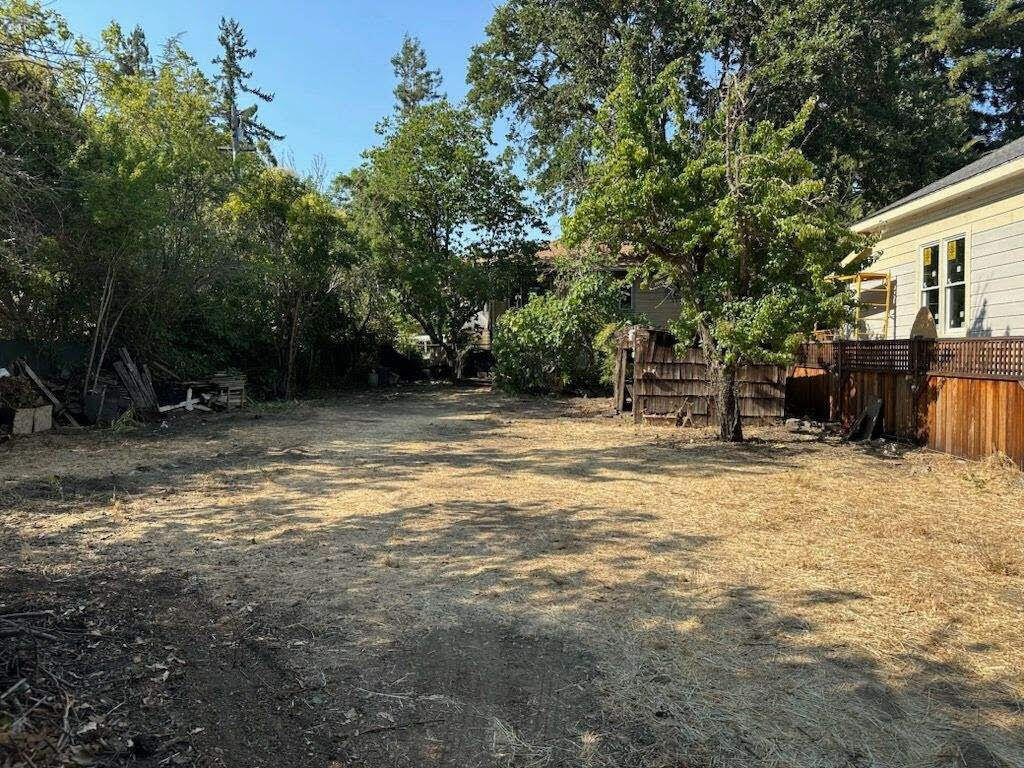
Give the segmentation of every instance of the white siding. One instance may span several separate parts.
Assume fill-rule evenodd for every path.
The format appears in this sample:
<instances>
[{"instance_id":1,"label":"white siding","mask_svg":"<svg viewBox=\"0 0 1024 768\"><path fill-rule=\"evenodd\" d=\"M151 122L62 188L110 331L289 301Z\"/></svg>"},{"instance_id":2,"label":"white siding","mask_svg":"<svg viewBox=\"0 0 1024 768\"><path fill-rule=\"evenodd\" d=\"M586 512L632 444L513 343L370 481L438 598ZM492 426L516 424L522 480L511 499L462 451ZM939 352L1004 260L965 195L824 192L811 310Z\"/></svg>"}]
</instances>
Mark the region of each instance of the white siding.
<instances>
[{"instance_id":1,"label":"white siding","mask_svg":"<svg viewBox=\"0 0 1024 768\"><path fill-rule=\"evenodd\" d=\"M971 316L969 334L975 336L1024 335L1024 220L974 233L970 257L969 305Z\"/></svg>"},{"instance_id":2,"label":"white siding","mask_svg":"<svg viewBox=\"0 0 1024 768\"><path fill-rule=\"evenodd\" d=\"M890 329L889 338L904 338L909 337L910 331L919 309L919 301L916 264L911 261L891 267L890 272L892 278L893 290L894 317Z\"/></svg>"},{"instance_id":3,"label":"white siding","mask_svg":"<svg viewBox=\"0 0 1024 768\"><path fill-rule=\"evenodd\" d=\"M941 209L906 220L886 229L873 247L878 259L866 269L872 271L889 272L894 281L894 313L891 317L889 337L907 338L920 305L921 249L925 244L943 242L949 238L965 236L967 245L967 335L1024 335L1024 183L1024 176L1017 176L992 189L960 199ZM881 333L881 312L864 324L867 333Z\"/></svg>"}]
</instances>

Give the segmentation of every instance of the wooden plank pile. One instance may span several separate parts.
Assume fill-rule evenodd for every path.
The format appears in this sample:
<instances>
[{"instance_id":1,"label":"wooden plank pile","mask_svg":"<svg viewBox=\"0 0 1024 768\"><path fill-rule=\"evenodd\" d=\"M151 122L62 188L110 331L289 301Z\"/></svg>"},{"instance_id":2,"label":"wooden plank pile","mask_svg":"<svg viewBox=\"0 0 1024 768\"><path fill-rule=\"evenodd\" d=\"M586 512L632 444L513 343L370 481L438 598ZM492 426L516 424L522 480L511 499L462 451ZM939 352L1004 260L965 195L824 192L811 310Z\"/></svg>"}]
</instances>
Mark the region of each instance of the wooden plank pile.
<instances>
[{"instance_id":1,"label":"wooden plank pile","mask_svg":"<svg viewBox=\"0 0 1024 768\"><path fill-rule=\"evenodd\" d=\"M70 426L77 428L80 424L24 359L16 359L9 370L4 368L0 380L0 423L13 435L27 435L51 430L55 414L59 416Z\"/></svg>"},{"instance_id":2,"label":"wooden plank pile","mask_svg":"<svg viewBox=\"0 0 1024 768\"><path fill-rule=\"evenodd\" d=\"M126 348L122 347L119 351L120 359L113 362L114 368L129 394L139 415L143 417L153 417L161 413L155 390L147 367L143 365L141 371L135 364Z\"/></svg>"},{"instance_id":3,"label":"wooden plank pile","mask_svg":"<svg viewBox=\"0 0 1024 768\"><path fill-rule=\"evenodd\" d=\"M22 358L15 359L7 368L0 368L0 426L5 434L29 434L49 429L56 420L72 428L82 427L75 413L91 424L112 424L130 411L141 420L158 420L173 412L212 411L244 407L246 380L243 374L218 373L204 379L185 382L168 366L155 359L150 362L160 377L155 385L149 365L133 358L127 348L121 347L108 369L97 371L86 391L67 374L56 384L45 380Z\"/></svg>"},{"instance_id":4,"label":"wooden plank pile","mask_svg":"<svg viewBox=\"0 0 1024 768\"><path fill-rule=\"evenodd\" d=\"M209 412L216 409L242 408L245 403L245 376L240 374L217 374L205 379L183 382L170 367L154 360L154 366L164 377L167 388L180 394L184 389L184 400L161 405L147 364L137 365L126 348L120 348L119 358L113 365L139 416L152 419L158 418L167 413L180 410Z\"/></svg>"},{"instance_id":5,"label":"wooden plank pile","mask_svg":"<svg viewBox=\"0 0 1024 768\"><path fill-rule=\"evenodd\" d=\"M64 403L59 400L50 390L42 380L29 365L25 359L21 359L17 361L17 366L34 384L42 395L49 401L52 407L54 415L62 417L71 426L78 429L81 425L70 412Z\"/></svg>"},{"instance_id":6,"label":"wooden plank pile","mask_svg":"<svg viewBox=\"0 0 1024 768\"><path fill-rule=\"evenodd\" d=\"M225 409L242 408L245 404L245 390L246 380L244 375L238 374L217 373L205 379L190 381L183 383L200 393L203 402L208 406Z\"/></svg>"}]
</instances>

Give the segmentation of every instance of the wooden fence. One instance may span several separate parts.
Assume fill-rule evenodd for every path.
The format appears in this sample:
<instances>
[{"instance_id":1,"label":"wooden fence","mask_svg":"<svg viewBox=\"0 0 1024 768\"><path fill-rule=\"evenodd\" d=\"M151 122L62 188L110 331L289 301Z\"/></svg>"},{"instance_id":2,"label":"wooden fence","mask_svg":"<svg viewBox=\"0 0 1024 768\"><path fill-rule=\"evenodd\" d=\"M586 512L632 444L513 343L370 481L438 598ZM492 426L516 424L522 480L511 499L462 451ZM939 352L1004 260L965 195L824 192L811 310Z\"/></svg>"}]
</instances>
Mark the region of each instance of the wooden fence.
<instances>
[{"instance_id":1,"label":"wooden fence","mask_svg":"<svg viewBox=\"0 0 1024 768\"><path fill-rule=\"evenodd\" d=\"M804 344L787 380L787 413L850 423L873 398L881 398L884 433L966 458L980 459L1000 451L1024 467L1024 337L924 340L843 341Z\"/></svg>"},{"instance_id":2,"label":"wooden fence","mask_svg":"<svg viewBox=\"0 0 1024 768\"><path fill-rule=\"evenodd\" d=\"M882 400L882 427L885 434L965 458L978 459L1001 452L1024 468L1024 337L998 338L819 342L802 345L793 367L749 366L741 370L739 389L741 414L746 423L772 423L788 415L851 423L875 397ZM670 333L637 327L620 334L616 362L615 401L619 411L628 410L630 401L636 422L648 417L676 418L688 414L696 427L714 423L714 397L706 383L706 366L698 349L676 352L674 339Z\"/></svg>"},{"instance_id":3,"label":"wooden fence","mask_svg":"<svg viewBox=\"0 0 1024 768\"><path fill-rule=\"evenodd\" d=\"M616 364L615 399L618 410L625 410L630 399L635 421L640 422L645 417L688 418L693 425L702 426L715 423L715 402L707 383L706 364L700 351L696 349L677 351L675 338L668 332L637 327L620 336ZM744 422L753 424L774 422L784 417L786 385L786 369L777 365L744 366L739 375L740 412Z\"/></svg>"}]
</instances>

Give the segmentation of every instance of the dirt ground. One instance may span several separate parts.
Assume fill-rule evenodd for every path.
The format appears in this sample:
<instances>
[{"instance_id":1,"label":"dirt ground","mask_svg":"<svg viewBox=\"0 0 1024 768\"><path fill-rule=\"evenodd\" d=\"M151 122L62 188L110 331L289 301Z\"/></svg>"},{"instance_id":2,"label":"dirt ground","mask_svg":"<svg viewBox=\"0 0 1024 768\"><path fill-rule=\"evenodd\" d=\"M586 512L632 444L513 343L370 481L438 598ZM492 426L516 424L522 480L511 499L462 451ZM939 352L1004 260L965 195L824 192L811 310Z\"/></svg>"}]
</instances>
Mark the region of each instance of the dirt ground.
<instances>
[{"instance_id":1,"label":"dirt ground","mask_svg":"<svg viewBox=\"0 0 1024 768\"><path fill-rule=\"evenodd\" d=\"M136 430L36 437L0 445L0 718L0 766L18 765L18 751L73 756L76 765L377 766L1023 766L1024 758L1024 481L999 463L973 464L919 451L876 451L778 430L760 430L743 446L721 445L697 431L639 427L608 415L608 401L519 400L486 391L443 388L229 415ZM3 631L18 613L35 613L22 630Z\"/></svg>"}]
</instances>

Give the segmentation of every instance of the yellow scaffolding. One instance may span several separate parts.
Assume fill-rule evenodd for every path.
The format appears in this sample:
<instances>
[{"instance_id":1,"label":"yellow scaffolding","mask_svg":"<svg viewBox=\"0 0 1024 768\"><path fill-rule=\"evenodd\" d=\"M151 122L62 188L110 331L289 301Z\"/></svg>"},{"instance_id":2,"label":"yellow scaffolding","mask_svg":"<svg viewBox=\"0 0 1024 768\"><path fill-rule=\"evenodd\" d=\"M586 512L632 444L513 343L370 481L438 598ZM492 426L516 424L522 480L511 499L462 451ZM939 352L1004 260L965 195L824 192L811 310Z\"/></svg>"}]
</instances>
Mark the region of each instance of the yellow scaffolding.
<instances>
[{"instance_id":1,"label":"yellow scaffolding","mask_svg":"<svg viewBox=\"0 0 1024 768\"><path fill-rule=\"evenodd\" d=\"M832 277L840 282L853 284L857 302L853 327L854 338L860 338L866 335L861 329L862 309L880 309L884 310L883 321L882 338L888 338L889 322L892 303L892 280L889 272L869 272L865 271L850 275ZM882 286L876 287L868 287L868 291L884 290L884 300L868 301L864 299L864 282L881 281Z\"/></svg>"}]
</instances>

